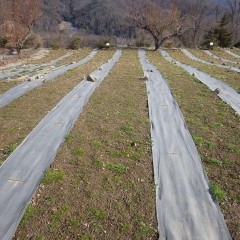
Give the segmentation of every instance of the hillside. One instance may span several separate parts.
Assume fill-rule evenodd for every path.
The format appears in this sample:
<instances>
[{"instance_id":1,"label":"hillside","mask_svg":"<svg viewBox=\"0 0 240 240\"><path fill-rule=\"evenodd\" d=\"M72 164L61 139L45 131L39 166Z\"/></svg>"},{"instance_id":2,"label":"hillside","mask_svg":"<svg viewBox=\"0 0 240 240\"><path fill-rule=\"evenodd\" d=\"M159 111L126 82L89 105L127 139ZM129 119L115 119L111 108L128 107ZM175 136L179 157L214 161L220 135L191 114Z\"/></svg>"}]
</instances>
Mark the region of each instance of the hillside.
<instances>
[{"instance_id":1,"label":"hillside","mask_svg":"<svg viewBox=\"0 0 240 240\"><path fill-rule=\"evenodd\" d=\"M43 0L43 14L40 20L36 26L36 30L42 32L59 32L59 24L63 21L71 22L73 26L82 30L87 33L91 34L102 35L112 35L120 37L131 37L135 33L134 28L128 25L127 14L128 5L132 2L129 0L120 0L122 1L114 0L54 0L50 1L46 0ZM196 4L194 0L186 0L182 1L178 0L180 7L188 9L193 3ZM202 1L201 5L205 5L210 9L211 3L223 3L225 0L214 0L210 1ZM144 4L145 2L141 0L134 2L134 4L138 2ZM161 3L165 3L169 1L166 0L161 0Z\"/></svg>"},{"instance_id":2,"label":"hillside","mask_svg":"<svg viewBox=\"0 0 240 240\"><path fill-rule=\"evenodd\" d=\"M41 18L36 25L35 30L39 32L59 32L59 24L63 21L71 22L73 26L79 29L85 30L86 33L100 35L112 35L122 37L130 37L133 32L132 28L126 25L126 20L125 22L126 15L124 11L126 0L119 2L115 0L109 0L105 1L101 0L66 0L62 1L58 0L46 1L48 0L43 0L43 14Z\"/></svg>"}]
</instances>

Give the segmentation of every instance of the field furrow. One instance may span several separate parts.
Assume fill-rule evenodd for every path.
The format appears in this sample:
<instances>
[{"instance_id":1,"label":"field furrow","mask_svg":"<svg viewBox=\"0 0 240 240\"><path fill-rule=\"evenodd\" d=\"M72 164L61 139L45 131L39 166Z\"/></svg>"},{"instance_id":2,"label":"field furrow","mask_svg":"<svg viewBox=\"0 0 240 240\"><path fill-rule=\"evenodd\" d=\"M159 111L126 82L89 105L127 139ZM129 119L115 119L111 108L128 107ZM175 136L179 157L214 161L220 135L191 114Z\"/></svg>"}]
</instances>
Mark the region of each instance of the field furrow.
<instances>
[{"instance_id":1,"label":"field furrow","mask_svg":"<svg viewBox=\"0 0 240 240\"><path fill-rule=\"evenodd\" d=\"M167 61L158 52L148 52L148 56L151 60L159 69L168 82L179 105L200 155L211 184L211 188L213 193L220 204L225 219L233 239L240 239L239 230L240 195L239 184L240 164L239 160L240 152L240 129L239 118L229 106L219 99L217 95L211 91L194 77L185 72L182 68L178 67L174 64Z\"/></svg>"},{"instance_id":2,"label":"field furrow","mask_svg":"<svg viewBox=\"0 0 240 240\"><path fill-rule=\"evenodd\" d=\"M229 66L225 64L223 65L224 64L219 64L210 62L203 60L202 59L197 57L190 52L186 49L181 49L181 50L186 56L195 61L209 65L210 65L222 68L228 69L234 71L238 73L240 73L240 69L235 67Z\"/></svg>"},{"instance_id":3,"label":"field furrow","mask_svg":"<svg viewBox=\"0 0 240 240\"><path fill-rule=\"evenodd\" d=\"M40 87L35 89L13 102L3 108L0 109L0 121L1 125L0 130L0 162L2 163L7 157L22 141L29 133L48 112L70 91L87 75L99 67L110 58L114 51L102 51L97 53L95 57L87 63L62 75L51 81L46 83Z\"/></svg>"},{"instance_id":4,"label":"field furrow","mask_svg":"<svg viewBox=\"0 0 240 240\"><path fill-rule=\"evenodd\" d=\"M166 51L162 50L161 51L162 55L170 62L174 62L176 65L181 67L191 75L195 76L195 77L210 88L210 90L214 91L220 98L228 104L240 115L240 95L232 88L226 84L217 79L213 78L207 74L192 67L181 63L174 60Z\"/></svg>"},{"instance_id":5,"label":"field furrow","mask_svg":"<svg viewBox=\"0 0 240 240\"><path fill-rule=\"evenodd\" d=\"M227 59L228 60L236 62L239 62L240 59L237 57L235 57L231 55L222 49L213 49L215 50L211 50L210 52L218 57Z\"/></svg>"},{"instance_id":6,"label":"field furrow","mask_svg":"<svg viewBox=\"0 0 240 240\"><path fill-rule=\"evenodd\" d=\"M1 79L0 84L0 94L1 94L22 82L26 82L31 79L31 81L41 78L42 78L43 81L43 77L47 76L51 72L60 70L62 68L67 67L67 65L73 64L80 59L87 56L89 53L90 55L90 49L86 49L74 52L73 56L62 59L47 63L48 64L30 65L20 66L18 70L20 74L2 81ZM11 71L16 73L16 69L14 68L10 70L11 74ZM68 55L69 57L69 54L65 54Z\"/></svg>"},{"instance_id":7,"label":"field furrow","mask_svg":"<svg viewBox=\"0 0 240 240\"><path fill-rule=\"evenodd\" d=\"M30 200L37 189L42 178L45 172L49 167L55 156L61 143L63 142L65 137L69 132L84 107L95 90L100 84L111 69L119 59L122 51L118 50L110 61L102 66L101 69L95 71L93 75L97 78L97 82L91 82L85 79L60 101L56 106L34 129L24 141L10 156L0 168L0 176L1 180L0 195L3 196L0 200L0 224L1 228L0 233L0 238L3 240L7 240L12 237Z\"/></svg>"},{"instance_id":8,"label":"field furrow","mask_svg":"<svg viewBox=\"0 0 240 240\"><path fill-rule=\"evenodd\" d=\"M140 58L145 75L149 76L147 83L149 110L151 125L151 132L153 145L152 149L153 153L154 172L156 188L158 224L159 228L160 239L167 239L176 240L180 238L185 239L199 239L203 240L214 239L224 240L231 239L230 235L218 205L212 196L209 183L196 148L188 130L181 112L175 99L172 94L168 85L154 65L147 59L144 51L139 51Z\"/></svg>"},{"instance_id":9,"label":"field furrow","mask_svg":"<svg viewBox=\"0 0 240 240\"><path fill-rule=\"evenodd\" d=\"M240 51L236 50L238 49L233 49L231 50L226 50L227 53L236 58L239 60L240 56Z\"/></svg>"},{"instance_id":10,"label":"field furrow","mask_svg":"<svg viewBox=\"0 0 240 240\"><path fill-rule=\"evenodd\" d=\"M223 52L226 53L222 56L227 57L225 58L224 58L220 56L216 55L210 51L206 50L204 50L205 53L210 56L221 61L222 62L225 62L231 65L231 66L238 67L239 67L240 62L239 59L230 60L228 59L227 58L229 55L227 52ZM223 66L224 63L222 63Z\"/></svg>"},{"instance_id":11,"label":"field furrow","mask_svg":"<svg viewBox=\"0 0 240 240\"><path fill-rule=\"evenodd\" d=\"M239 79L240 77L239 73L226 69L223 69L216 66L204 64L193 60L189 58L183 53L179 50L168 50L167 52L176 60L182 63L196 68L199 70L208 74L212 77L220 80L224 82L235 89L236 91L240 91L240 83Z\"/></svg>"},{"instance_id":12,"label":"field furrow","mask_svg":"<svg viewBox=\"0 0 240 240\"><path fill-rule=\"evenodd\" d=\"M39 190L28 209L16 234L15 239L25 239L26 236L38 239L44 238L49 239L76 239L102 239L106 240L119 239L157 239L155 212L155 192L152 169L151 144L149 134L150 125L148 120L145 82L138 79L143 75L136 51L125 50L120 60L92 97L84 111L65 141L54 162L51 169L47 172Z\"/></svg>"},{"instance_id":13,"label":"field furrow","mask_svg":"<svg viewBox=\"0 0 240 240\"><path fill-rule=\"evenodd\" d=\"M45 74L43 78L38 77L38 79L33 81L27 82L25 82L11 89L0 96L0 108L5 106L15 100L22 96L28 92L42 85L47 81L53 80L54 79L68 71L78 67L88 62L96 53L96 50L89 55L80 61L70 65L63 66L53 71L51 71Z\"/></svg>"}]
</instances>

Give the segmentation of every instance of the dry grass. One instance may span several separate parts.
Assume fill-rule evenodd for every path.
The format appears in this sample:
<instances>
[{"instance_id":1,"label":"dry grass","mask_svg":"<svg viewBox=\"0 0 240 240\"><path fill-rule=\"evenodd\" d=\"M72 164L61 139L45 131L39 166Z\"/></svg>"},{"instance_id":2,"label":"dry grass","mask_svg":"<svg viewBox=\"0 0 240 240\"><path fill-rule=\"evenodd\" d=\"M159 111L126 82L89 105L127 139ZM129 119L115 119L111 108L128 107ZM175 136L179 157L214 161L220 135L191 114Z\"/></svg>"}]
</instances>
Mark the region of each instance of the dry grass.
<instances>
[{"instance_id":1,"label":"dry grass","mask_svg":"<svg viewBox=\"0 0 240 240\"><path fill-rule=\"evenodd\" d=\"M240 238L239 224L240 202L239 176L240 172L240 131L239 116L235 114L233 110L205 86L196 79L188 74L182 69L167 61L157 52L149 52L148 55L153 62L160 70L169 83L175 97L179 104L195 142L210 180L213 186L217 186L215 193L218 199L226 221L232 235L236 240Z\"/></svg>"},{"instance_id":2,"label":"dry grass","mask_svg":"<svg viewBox=\"0 0 240 240\"><path fill-rule=\"evenodd\" d=\"M240 67L240 62L239 60L239 64L236 64L222 61L221 59L217 59L210 56L201 50L193 49L188 49L189 51L197 57L203 60L213 63L220 64L224 64L229 66L236 67L236 68ZM230 60L232 60L226 57L221 56L223 57L221 58L224 58ZM212 52L212 53L216 55L215 52ZM228 55L230 54L224 53Z\"/></svg>"},{"instance_id":3,"label":"dry grass","mask_svg":"<svg viewBox=\"0 0 240 240\"><path fill-rule=\"evenodd\" d=\"M229 50L236 54L240 56L240 49L239 48L236 48Z\"/></svg>"},{"instance_id":4,"label":"dry grass","mask_svg":"<svg viewBox=\"0 0 240 240\"><path fill-rule=\"evenodd\" d=\"M14 148L22 142L22 141L29 133L51 109L70 91L81 81L86 74L90 73L107 61L112 55L114 51L101 51L92 60L85 64L60 76L52 81L46 82L44 85L29 92L17 100L0 109L0 150L0 163L4 161Z\"/></svg>"},{"instance_id":5,"label":"dry grass","mask_svg":"<svg viewBox=\"0 0 240 240\"><path fill-rule=\"evenodd\" d=\"M49 50L49 53L42 58L41 59L31 60L26 63L30 64L41 64L48 63L53 60L57 59L64 55L68 53L68 50L64 49L61 49L57 50Z\"/></svg>"},{"instance_id":6,"label":"dry grass","mask_svg":"<svg viewBox=\"0 0 240 240\"><path fill-rule=\"evenodd\" d=\"M222 58L223 58L233 61L239 62L240 65L240 59L233 56L224 51L225 50L219 49L215 49L211 51L212 53Z\"/></svg>"},{"instance_id":7,"label":"dry grass","mask_svg":"<svg viewBox=\"0 0 240 240\"><path fill-rule=\"evenodd\" d=\"M30 205L24 218L24 222L18 229L15 239L26 239L27 235L33 239L102 239L106 240L119 239L157 239L155 213L155 188L153 182L151 148L149 132L150 128L146 104L146 88L144 83L137 78L143 74L136 51L125 51L121 59L94 94L60 150L58 155L52 167L65 173L63 179L44 186L44 191L40 191L40 197L35 197L34 204Z\"/></svg>"},{"instance_id":8,"label":"dry grass","mask_svg":"<svg viewBox=\"0 0 240 240\"><path fill-rule=\"evenodd\" d=\"M7 67L8 67L9 64L13 64L18 65L16 64L26 63L29 59L31 55L36 54L38 50L29 50L27 51L22 51L22 52L19 57L18 55L17 57L17 55L11 56L7 55L3 57L4 58L0 60L0 69ZM4 53L7 54L7 51Z\"/></svg>"},{"instance_id":9,"label":"dry grass","mask_svg":"<svg viewBox=\"0 0 240 240\"><path fill-rule=\"evenodd\" d=\"M68 50L69 54L70 52L71 54L72 55L60 61L59 64L63 65L68 64L72 62L76 61L76 62L90 54L93 50L94 49L86 48L82 48L84 49L74 50Z\"/></svg>"},{"instance_id":10,"label":"dry grass","mask_svg":"<svg viewBox=\"0 0 240 240\"><path fill-rule=\"evenodd\" d=\"M181 62L194 67L208 74L213 77L222 81L233 87L235 90L240 91L240 82L239 80L240 74L236 72L226 69L211 65L209 65L195 61L189 58L183 53L182 54L181 50L168 50L169 54L175 59Z\"/></svg>"},{"instance_id":11,"label":"dry grass","mask_svg":"<svg viewBox=\"0 0 240 240\"><path fill-rule=\"evenodd\" d=\"M20 77L17 77L17 76L11 79L5 80L0 80L0 94L4 93L5 91L9 90L13 87L27 80L27 76L29 75L29 72L25 72L27 73L19 74ZM76 61L76 62L84 58L88 55L89 55L92 50L87 48L85 49L81 49L77 51L68 51L73 54L72 55L62 60L57 64L61 65L65 65L69 64L74 61ZM52 69L48 67L41 67L41 69L48 69L47 72L52 71ZM33 71L36 72L36 70ZM49 55L48 58L50 57ZM55 56L54 57L55 59Z\"/></svg>"},{"instance_id":12,"label":"dry grass","mask_svg":"<svg viewBox=\"0 0 240 240\"><path fill-rule=\"evenodd\" d=\"M19 82L10 82L2 80L0 80L0 94L2 94L15 86L19 84Z\"/></svg>"}]
</instances>

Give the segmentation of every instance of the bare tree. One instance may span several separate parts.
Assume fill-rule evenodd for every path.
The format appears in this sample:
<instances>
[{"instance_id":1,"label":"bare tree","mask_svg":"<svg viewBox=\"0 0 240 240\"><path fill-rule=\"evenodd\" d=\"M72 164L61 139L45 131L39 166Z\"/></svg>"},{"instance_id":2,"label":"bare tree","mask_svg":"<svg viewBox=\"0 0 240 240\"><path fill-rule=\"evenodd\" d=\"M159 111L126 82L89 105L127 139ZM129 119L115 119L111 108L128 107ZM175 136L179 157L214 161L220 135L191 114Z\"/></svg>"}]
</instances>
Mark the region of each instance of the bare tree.
<instances>
[{"instance_id":1,"label":"bare tree","mask_svg":"<svg viewBox=\"0 0 240 240\"><path fill-rule=\"evenodd\" d=\"M231 30L233 34L233 39L234 43L236 43L240 40L240 36L239 32L240 28L240 1L238 0L225 0L226 3L228 7L231 21Z\"/></svg>"},{"instance_id":2,"label":"bare tree","mask_svg":"<svg viewBox=\"0 0 240 240\"><path fill-rule=\"evenodd\" d=\"M1 0L0 7L0 14L2 22L1 27L1 31L7 40L9 46L16 48L18 55L20 54L22 48L25 41L32 33L32 28L34 23L38 20L41 15L41 4L40 0Z\"/></svg>"},{"instance_id":3,"label":"bare tree","mask_svg":"<svg viewBox=\"0 0 240 240\"><path fill-rule=\"evenodd\" d=\"M180 36L182 34L189 28L190 21L187 15L182 13L179 8L176 4L170 4L166 6L161 5L160 2L154 1L156 2L149 2L145 4L145 7L141 4L137 5L135 1L130 8L128 16L133 25L134 25L138 28L145 30L147 32L153 37L155 45L155 50L157 50L163 43L169 39Z\"/></svg>"}]
</instances>

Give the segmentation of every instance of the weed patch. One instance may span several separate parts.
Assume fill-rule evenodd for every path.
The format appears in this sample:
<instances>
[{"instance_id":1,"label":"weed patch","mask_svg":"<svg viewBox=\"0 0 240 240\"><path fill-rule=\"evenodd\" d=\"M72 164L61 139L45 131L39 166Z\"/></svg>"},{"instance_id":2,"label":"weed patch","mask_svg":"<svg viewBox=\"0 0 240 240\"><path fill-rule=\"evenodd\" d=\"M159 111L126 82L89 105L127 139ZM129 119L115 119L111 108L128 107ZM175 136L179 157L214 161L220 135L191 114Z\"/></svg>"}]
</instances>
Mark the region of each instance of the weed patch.
<instances>
[{"instance_id":1,"label":"weed patch","mask_svg":"<svg viewBox=\"0 0 240 240\"><path fill-rule=\"evenodd\" d=\"M211 188L212 192L216 198L218 202L222 202L224 201L226 197L226 193L225 192L220 186L221 185L212 182L211 184Z\"/></svg>"},{"instance_id":2,"label":"weed patch","mask_svg":"<svg viewBox=\"0 0 240 240\"><path fill-rule=\"evenodd\" d=\"M43 179L42 180L42 184L51 184L56 182L59 181L63 180L64 176L64 174L63 170L51 169L51 168L47 170Z\"/></svg>"},{"instance_id":3,"label":"weed patch","mask_svg":"<svg viewBox=\"0 0 240 240\"><path fill-rule=\"evenodd\" d=\"M126 166L125 166L122 164L106 163L106 169L111 170L117 173L122 174L126 173L127 169Z\"/></svg>"}]
</instances>

